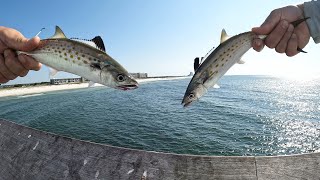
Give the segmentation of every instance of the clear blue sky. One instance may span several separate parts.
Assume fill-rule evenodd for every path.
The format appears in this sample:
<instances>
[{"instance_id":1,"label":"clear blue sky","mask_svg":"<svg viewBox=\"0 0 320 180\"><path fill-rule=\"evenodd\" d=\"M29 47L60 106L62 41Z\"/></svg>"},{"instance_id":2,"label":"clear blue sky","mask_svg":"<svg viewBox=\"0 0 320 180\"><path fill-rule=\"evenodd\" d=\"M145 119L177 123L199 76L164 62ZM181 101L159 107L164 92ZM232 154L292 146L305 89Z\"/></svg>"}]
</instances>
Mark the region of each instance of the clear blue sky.
<instances>
[{"instance_id":1,"label":"clear blue sky","mask_svg":"<svg viewBox=\"0 0 320 180\"><path fill-rule=\"evenodd\" d=\"M35 35L42 27L46 28L39 37L44 38L50 37L54 32L55 25L59 25L68 37L91 38L99 34L104 40L108 54L112 56L130 72L147 72L149 76L166 75L186 75L193 70L193 59L197 56L203 56L214 46L218 46L219 42L221 29L225 28L230 36L248 31L254 26L260 25L271 11L276 8L292 4L297 4L302 1L263 0L259 1L253 0L240 1L228 0L221 1L207 0L124 0L112 1L108 0L102 1L64 1L60 0L50 1L23 1L11 0L2 2L0 25L15 28L29 38ZM278 74L318 72L320 61L316 59L316 52L318 48L311 39L309 45L304 49L310 53L303 55L299 55L293 58L288 58L284 55L277 54L273 51L265 49L260 54L251 50L243 57L247 64L234 66L227 74ZM45 66L41 71L29 73L28 77L20 78L10 83L22 83L42 81L48 81L48 70ZM58 77L67 77L62 72Z\"/></svg>"}]
</instances>

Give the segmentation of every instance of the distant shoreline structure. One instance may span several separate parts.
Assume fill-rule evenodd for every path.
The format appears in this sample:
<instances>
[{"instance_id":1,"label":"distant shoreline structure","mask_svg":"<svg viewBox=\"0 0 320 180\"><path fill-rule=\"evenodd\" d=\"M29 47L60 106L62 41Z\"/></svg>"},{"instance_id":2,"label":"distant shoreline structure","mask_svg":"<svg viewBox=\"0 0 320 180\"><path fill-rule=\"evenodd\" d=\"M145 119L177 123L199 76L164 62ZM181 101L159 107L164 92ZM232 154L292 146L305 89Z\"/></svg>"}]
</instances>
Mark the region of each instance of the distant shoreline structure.
<instances>
[{"instance_id":1,"label":"distant shoreline structure","mask_svg":"<svg viewBox=\"0 0 320 180\"><path fill-rule=\"evenodd\" d=\"M58 78L60 79L53 78L48 81L31 83L19 84L12 84L8 85L4 84L0 84L0 89L17 88L40 86L56 85L71 84L76 84L87 83L90 81L82 77L77 77L79 78ZM139 79L148 79L167 78L173 78L186 77L184 76L158 76L148 77L148 74L146 73L130 73L131 76L138 80Z\"/></svg>"},{"instance_id":2,"label":"distant shoreline structure","mask_svg":"<svg viewBox=\"0 0 320 180\"><path fill-rule=\"evenodd\" d=\"M51 84L51 82L47 82L33 83L24 84L6 85L0 86L0 98L2 97L15 96L21 96L35 94L43 93L48 92L64 90L70 90L75 89L88 88L88 81L84 82L73 80L77 78L67 78L61 80L65 80L67 79L69 81L63 81L66 83L62 84ZM190 77L188 76L156 76L154 77L137 78L138 83L141 83L154 81L167 80L184 79ZM98 84L97 86L103 86Z\"/></svg>"}]
</instances>

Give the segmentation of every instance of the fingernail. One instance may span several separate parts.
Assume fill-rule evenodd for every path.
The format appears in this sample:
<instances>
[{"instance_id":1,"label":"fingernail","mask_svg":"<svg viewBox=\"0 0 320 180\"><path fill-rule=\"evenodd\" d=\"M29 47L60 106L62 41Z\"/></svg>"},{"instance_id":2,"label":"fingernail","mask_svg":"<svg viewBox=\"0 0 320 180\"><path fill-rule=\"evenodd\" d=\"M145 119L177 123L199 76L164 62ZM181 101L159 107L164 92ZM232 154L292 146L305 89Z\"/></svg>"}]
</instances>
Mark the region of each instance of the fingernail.
<instances>
[{"instance_id":1,"label":"fingernail","mask_svg":"<svg viewBox=\"0 0 320 180\"><path fill-rule=\"evenodd\" d=\"M260 40L255 39L254 42L255 45L260 47L262 45Z\"/></svg>"},{"instance_id":2,"label":"fingernail","mask_svg":"<svg viewBox=\"0 0 320 180\"><path fill-rule=\"evenodd\" d=\"M297 36L294 32L291 37L292 38L297 38Z\"/></svg>"},{"instance_id":3,"label":"fingernail","mask_svg":"<svg viewBox=\"0 0 320 180\"><path fill-rule=\"evenodd\" d=\"M26 58L24 54L21 54L21 56L20 54L18 58L19 60L22 64L26 63Z\"/></svg>"},{"instance_id":4,"label":"fingernail","mask_svg":"<svg viewBox=\"0 0 320 180\"><path fill-rule=\"evenodd\" d=\"M282 23L282 28L287 29L287 28L289 24L288 22L284 20Z\"/></svg>"},{"instance_id":5,"label":"fingernail","mask_svg":"<svg viewBox=\"0 0 320 180\"><path fill-rule=\"evenodd\" d=\"M6 58L13 55L13 53L10 49L6 49L5 51L4 49L4 57Z\"/></svg>"}]
</instances>

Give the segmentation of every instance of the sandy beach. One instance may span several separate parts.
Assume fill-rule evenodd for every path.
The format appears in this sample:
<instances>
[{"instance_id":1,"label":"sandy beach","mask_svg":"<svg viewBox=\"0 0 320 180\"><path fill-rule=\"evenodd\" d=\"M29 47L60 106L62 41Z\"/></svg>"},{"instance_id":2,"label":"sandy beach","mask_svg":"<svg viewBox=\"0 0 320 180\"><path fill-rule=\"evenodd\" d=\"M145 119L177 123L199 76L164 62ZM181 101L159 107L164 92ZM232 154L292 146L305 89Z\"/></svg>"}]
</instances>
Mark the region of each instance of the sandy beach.
<instances>
[{"instance_id":1,"label":"sandy beach","mask_svg":"<svg viewBox=\"0 0 320 180\"><path fill-rule=\"evenodd\" d=\"M2 97L15 96L34 95L43 93L48 92L64 90L78 89L83 88L88 88L88 83L83 83L79 84L72 84L54 85L38 86L26 87L8 88L0 89L0 98ZM167 78L151 78L141 79L137 79L138 83L141 84L154 81L172 80L179 79L184 79L189 77L169 77ZM94 86L103 86L99 84L98 84Z\"/></svg>"}]
</instances>

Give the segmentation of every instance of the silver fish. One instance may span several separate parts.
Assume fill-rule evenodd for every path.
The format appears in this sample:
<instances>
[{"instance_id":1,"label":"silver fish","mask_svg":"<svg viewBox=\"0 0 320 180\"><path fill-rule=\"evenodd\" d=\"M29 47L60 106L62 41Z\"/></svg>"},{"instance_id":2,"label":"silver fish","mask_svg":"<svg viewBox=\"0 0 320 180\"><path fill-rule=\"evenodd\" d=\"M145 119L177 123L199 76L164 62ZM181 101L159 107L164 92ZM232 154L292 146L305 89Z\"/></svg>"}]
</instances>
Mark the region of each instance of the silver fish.
<instances>
[{"instance_id":1,"label":"silver fish","mask_svg":"<svg viewBox=\"0 0 320 180\"><path fill-rule=\"evenodd\" d=\"M221 35L220 45L216 49L209 51L205 57L203 62L196 71L188 86L183 99L182 104L186 107L190 105L193 102L197 100L205 94L208 90L210 88L216 85L217 81L236 63L242 64L244 63L241 58L252 46L252 40L255 38L265 39L268 35L256 35L250 31L229 38L224 29L223 28ZM308 18L304 18L290 23L295 27ZM297 51L306 53L301 49L297 47ZM196 64L195 67L198 67Z\"/></svg>"},{"instance_id":2,"label":"silver fish","mask_svg":"<svg viewBox=\"0 0 320 180\"><path fill-rule=\"evenodd\" d=\"M63 71L78 75L91 81L91 83L97 83L114 88L124 90L128 90L137 88L138 84L120 64L105 52L104 43L99 35L91 40L84 40L68 39L59 27L57 25L55 33L51 38L41 40L38 48L30 52L18 52L18 54L22 53L30 56L51 68L51 75L55 75L57 71Z\"/></svg>"}]
</instances>

